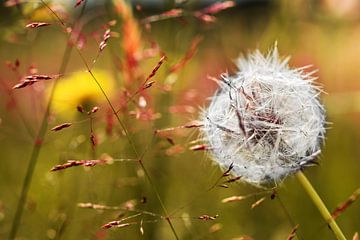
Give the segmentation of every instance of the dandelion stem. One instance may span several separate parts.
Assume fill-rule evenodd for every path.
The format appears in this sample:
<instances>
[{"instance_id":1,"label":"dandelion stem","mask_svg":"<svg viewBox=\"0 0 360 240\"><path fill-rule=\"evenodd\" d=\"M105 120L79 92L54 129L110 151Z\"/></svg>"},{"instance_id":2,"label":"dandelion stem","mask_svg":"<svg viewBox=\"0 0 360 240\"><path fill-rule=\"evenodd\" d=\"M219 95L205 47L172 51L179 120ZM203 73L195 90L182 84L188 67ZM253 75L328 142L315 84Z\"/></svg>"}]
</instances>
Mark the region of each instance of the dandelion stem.
<instances>
[{"instance_id":1,"label":"dandelion stem","mask_svg":"<svg viewBox=\"0 0 360 240\"><path fill-rule=\"evenodd\" d=\"M346 238L337 224L333 218L322 200L315 190L312 185L302 171L299 171L296 175L297 178L309 196L320 212L324 219L328 224L336 237L339 240L346 240Z\"/></svg>"}]
</instances>

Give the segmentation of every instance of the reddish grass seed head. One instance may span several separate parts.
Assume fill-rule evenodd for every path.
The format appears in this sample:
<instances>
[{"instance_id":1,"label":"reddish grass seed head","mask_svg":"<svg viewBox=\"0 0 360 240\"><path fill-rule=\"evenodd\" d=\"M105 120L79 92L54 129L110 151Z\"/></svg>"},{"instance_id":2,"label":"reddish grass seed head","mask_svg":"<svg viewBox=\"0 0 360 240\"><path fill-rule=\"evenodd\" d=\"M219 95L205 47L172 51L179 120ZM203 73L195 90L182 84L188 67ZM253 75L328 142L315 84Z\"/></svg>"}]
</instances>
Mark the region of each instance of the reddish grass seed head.
<instances>
[{"instance_id":1,"label":"reddish grass seed head","mask_svg":"<svg viewBox=\"0 0 360 240\"><path fill-rule=\"evenodd\" d=\"M226 170L233 163L232 174L241 176L241 180L256 185L279 182L288 175L300 170L304 167L312 164L320 151L320 146L325 134L325 117L324 110L318 99L320 89L312 84L314 78L308 73L303 72L304 68L292 69L288 66L288 59L280 59L276 46L265 57L257 50L246 58L239 58L237 64L240 70L233 77L223 73L219 89L211 99L209 107L203 111L202 118L203 125L201 129L205 139L210 148L215 162Z\"/></svg>"}]
</instances>

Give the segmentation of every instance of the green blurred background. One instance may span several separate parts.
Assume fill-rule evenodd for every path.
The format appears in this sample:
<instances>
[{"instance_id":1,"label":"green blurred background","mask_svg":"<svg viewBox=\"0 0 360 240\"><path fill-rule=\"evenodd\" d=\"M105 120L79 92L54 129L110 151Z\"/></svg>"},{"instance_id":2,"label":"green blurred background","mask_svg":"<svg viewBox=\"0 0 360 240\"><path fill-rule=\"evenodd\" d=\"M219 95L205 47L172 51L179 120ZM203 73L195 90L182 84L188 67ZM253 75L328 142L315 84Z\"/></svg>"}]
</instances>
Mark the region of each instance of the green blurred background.
<instances>
[{"instance_id":1,"label":"green blurred background","mask_svg":"<svg viewBox=\"0 0 360 240\"><path fill-rule=\"evenodd\" d=\"M118 22L110 27L113 33L105 49L100 53L95 65L95 72L117 109L121 107L120 116L128 128L138 152L145 153L143 161L153 181L152 187L137 162L115 162L110 165L99 165L91 168L75 167L56 172L48 171L55 165L64 163L70 159L98 159L106 154L116 159L136 157L100 91L93 93L93 82L76 50L71 51L64 77L59 79L48 123L49 127L45 134L18 232L18 239L172 239L173 235L165 220L148 216L142 216L132 219L139 224L123 228L101 229L102 224L133 214L126 211L98 210L78 208L77 203L88 202L110 206L127 206L164 215L153 189L155 185L169 212L177 211L172 220L180 239L242 239L245 235L255 239L286 239L295 224L300 224L297 239L335 239L328 227L297 181L291 176L278 187L276 199L270 200L269 194L263 203L251 210L251 205L263 196L263 191L243 183L230 184L230 188L217 188L206 192L222 173L211 161L205 152L188 150L193 141L200 137L196 129L179 129L154 137L154 130L183 125L198 118L200 109L208 104L208 98L216 89L216 85L208 76L218 77L220 73L235 70L232 60L257 48L265 52L277 41L281 56L291 56L290 66L314 65L309 70L320 69L315 74L326 93L321 95L328 114L329 128L319 166L304 171L331 211L347 199L360 185L360 147L360 114L360 2L355 0L289 1L237 1L235 6L215 14L216 21L211 23L198 20L192 13L212 3L211 1L156 1L152 3L137 1L138 9L128 1L87 1L83 16L78 18L84 3L74 9L75 1L52 1L48 3L68 25L77 24L75 30L81 32L79 46L89 65L96 58L104 29L103 25L114 19ZM0 239L7 239L10 230L24 177L54 81L42 82L26 88L15 90L10 89L23 77L35 69L41 74L57 74L67 45L68 36L51 14L41 3L32 1L15 6L4 6L14 1L3 1L0 7L0 150ZM349 239L360 229L360 203L355 201L337 220ZM156 84L136 97L128 105L124 104L124 91L135 92L157 63L163 53L168 58L153 78ZM93 127L98 143L94 150L89 142L90 126L87 115L78 113L75 107L81 103L87 110L96 105L101 109L94 114ZM152 22L150 31L143 22L145 18L174 8L183 9L183 16ZM224 204L220 201L228 196L255 194L242 201ZM24 28L27 23L36 21L49 22L53 25L36 29ZM49 128L64 122L74 122L72 127L53 133ZM215 220L203 221L197 218L205 214L212 216L219 215ZM172 67L188 57L185 65L172 72ZM14 68L16 58L20 63L18 68ZM140 232L141 220L144 233Z\"/></svg>"}]
</instances>

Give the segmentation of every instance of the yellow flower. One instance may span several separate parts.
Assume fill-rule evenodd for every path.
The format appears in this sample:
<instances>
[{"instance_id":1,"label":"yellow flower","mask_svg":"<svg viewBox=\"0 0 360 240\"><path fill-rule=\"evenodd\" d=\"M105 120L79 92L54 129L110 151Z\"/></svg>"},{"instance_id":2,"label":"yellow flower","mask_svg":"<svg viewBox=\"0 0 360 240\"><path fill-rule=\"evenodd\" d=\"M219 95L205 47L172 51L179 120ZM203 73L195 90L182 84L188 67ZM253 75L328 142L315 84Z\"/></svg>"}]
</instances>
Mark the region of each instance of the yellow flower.
<instances>
[{"instance_id":1,"label":"yellow flower","mask_svg":"<svg viewBox=\"0 0 360 240\"><path fill-rule=\"evenodd\" d=\"M98 104L104 100L104 97L100 90L99 86L95 82L87 71L82 72L77 72L66 77L66 76L59 79L53 97L53 101L52 108L55 112L68 117L74 116L76 112L76 107L81 104L85 110L90 110L91 107ZM111 95L114 86L114 82L111 76L107 71L101 70L93 70L94 75L104 90L108 95Z\"/></svg>"},{"instance_id":2,"label":"yellow flower","mask_svg":"<svg viewBox=\"0 0 360 240\"><path fill-rule=\"evenodd\" d=\"M23 13L31 19L31 21L46 22L48 22L57 21L53 14L52 14L46 6L39 1L38 3L28 4L23 4ZM64 4L54 2L50 2L46 4L62 19L66 18L67 15L66 10Z\"/></svg>"}]
</instances>

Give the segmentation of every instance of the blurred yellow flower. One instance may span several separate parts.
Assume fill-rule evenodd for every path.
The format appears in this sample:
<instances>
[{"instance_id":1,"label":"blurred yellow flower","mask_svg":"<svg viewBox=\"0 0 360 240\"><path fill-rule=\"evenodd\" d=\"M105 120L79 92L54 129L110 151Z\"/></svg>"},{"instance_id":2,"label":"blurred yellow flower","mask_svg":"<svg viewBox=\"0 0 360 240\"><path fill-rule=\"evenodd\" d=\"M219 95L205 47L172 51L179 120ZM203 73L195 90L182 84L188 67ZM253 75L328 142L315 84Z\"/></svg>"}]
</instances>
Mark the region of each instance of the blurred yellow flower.
<instances>
[{"instance_id":1,"label":"blurred yellow flower","mask_svg":"<svg viewBox=\"0 0 360 240\"><path fill-rule=\"evenodd\" d=\"M77 72L66 77L66 76L59 79L54 93L52 109L57 113L68 116L66 117L73 116L76 112L76 107L81 104L85 110L89 110L95 105L97 105L105 99L101 92L98 86L87 71L83 72ZM112 91L113 93L114 82L112 77L107 71L101 70L93 70L94 75L106 93L111 96Z\"/></svg>"},{"instance_id":2,"label":"blurred yellow flower","mask_svg":"<svg viewBox=\"0 0 360 240\"><path fill-rule=\"evenodd\" d=\"M39 3L29 4L23 4L23 13L31 19L31 21L48 22L57 21L55 17L54 16L45 5L40 2ZM48 2L47 4L61 19L65 19L67 16L66 10L64 5L59 3L58 3L54 2Z\"/></svg>"}]
</instances>

